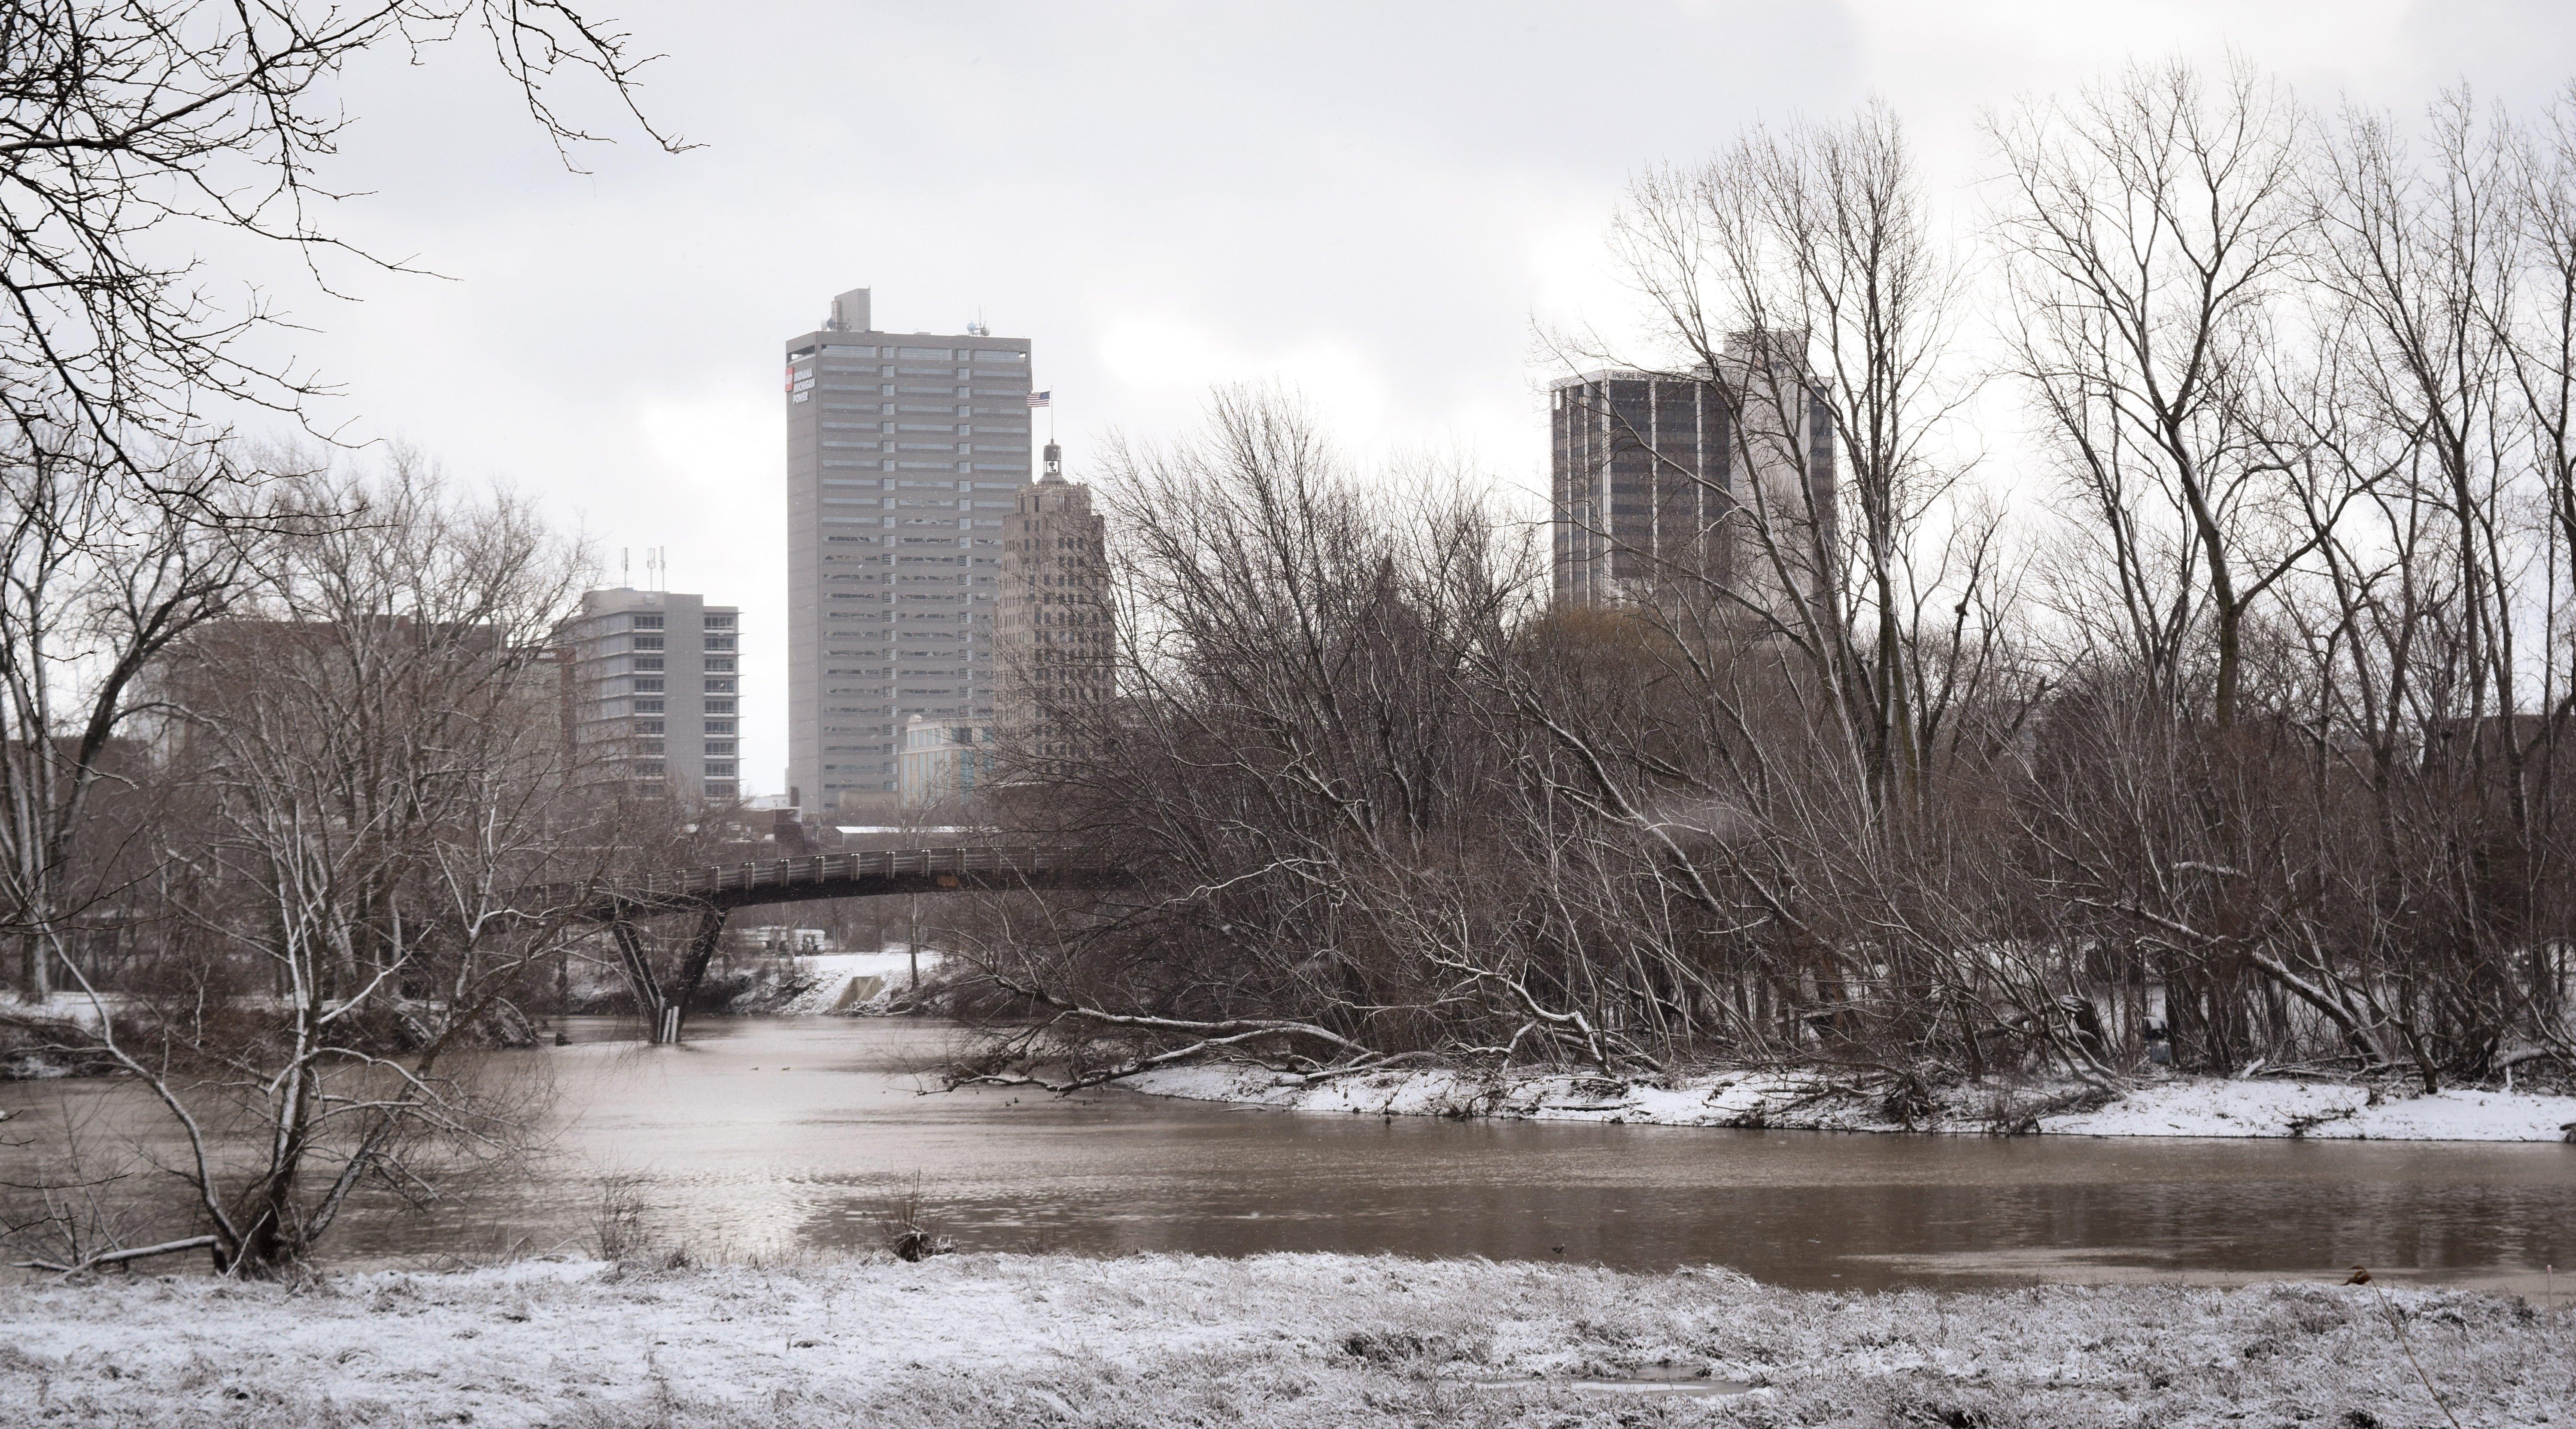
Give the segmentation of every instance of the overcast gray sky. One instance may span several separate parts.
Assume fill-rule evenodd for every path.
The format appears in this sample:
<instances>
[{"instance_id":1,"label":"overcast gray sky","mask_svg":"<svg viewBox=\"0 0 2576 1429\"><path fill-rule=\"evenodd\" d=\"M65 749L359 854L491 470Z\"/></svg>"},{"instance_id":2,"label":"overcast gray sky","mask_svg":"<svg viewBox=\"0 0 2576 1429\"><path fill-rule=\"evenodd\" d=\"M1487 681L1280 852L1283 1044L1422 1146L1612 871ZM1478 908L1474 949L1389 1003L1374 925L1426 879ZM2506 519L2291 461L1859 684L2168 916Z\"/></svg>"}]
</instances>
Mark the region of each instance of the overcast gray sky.
<instances>
[{"instance_id":1,"label":"overcast gray sky","mask_svg":"<svg viewBox=\"0 0 2576 1429\"><path fill-rule=\"evenodd\" d=\"M348 391L328 412L353 438L399 438L433 453L458 477L512 483L592 534L614 580L620 547L669 547L672 586L746 609L746 788L777 792L785 756L781 339L815 325L832 293L869 285L881 327L954 333L980 312L997 334L1030 337L1074 474L1108 429L1151 438L1187 428L1212 382L1273 376L1298 384L1352 448L1464 451L1506 484L1544 486L1535 321L1620 324L1629 308L1601 265L1600 234L1628 176L1643 166L1703 158L1755 118L1840 113L1879 93L1905 115L1938 191L1960 199L1982 170L1979 112L2077 83L2132 56L2244 54L2316 98L2415 108L2456 81L2525 108L2576 75L2576 6L2561 0L2045 3L2041 0L1548 4L695 3L596 0L663 60L645 72L653 118L704 146L675 158L636 141L585 155L590 174L568 174L467 46L362 68L347 81L354 126L328 180L371 192L342 206L343 231L446 277L342 273L345 303L289 288L303 355Z\"/></svg>"}]
</instances>

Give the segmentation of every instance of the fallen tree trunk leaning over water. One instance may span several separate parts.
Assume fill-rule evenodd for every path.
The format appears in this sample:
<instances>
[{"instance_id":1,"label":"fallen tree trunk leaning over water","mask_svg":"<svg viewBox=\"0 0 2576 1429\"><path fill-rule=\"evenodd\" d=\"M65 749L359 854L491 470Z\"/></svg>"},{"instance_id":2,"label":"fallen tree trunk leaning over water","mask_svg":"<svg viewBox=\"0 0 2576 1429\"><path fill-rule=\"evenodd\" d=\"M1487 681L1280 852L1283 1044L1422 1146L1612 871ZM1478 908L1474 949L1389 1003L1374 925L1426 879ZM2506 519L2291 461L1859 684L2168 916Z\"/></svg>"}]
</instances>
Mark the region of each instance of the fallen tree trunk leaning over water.
<instances>
[{"instance_id":1,"label":"fallen tree trunk leaning over water","mask_svg":"<svg viewBox=\"0 0 2576 1429\"><path fill-rule=\"evenodd\" d=\"M1230 1019L1209 1021L1114 1013L1062 999L1043 988L989 972L984 979L1000 989L1056 1010L1056 1017L1003 1039L1005 1047L953 1067L944 1079L949 1088L974 1084L1034 1086L1061 1093L1103 1084L1269 1038L1300 1039L1323 1043L1349 1054L1342 1062L1308 1062L1315 1070L1335 1074L1383 1067L1398 1060L1311 1022L1282 1019ZM1105 1068L1079 1068L1080 1042L1055 1048L1061 1059L1075 1062L1076 1070L1064 1081L1049 1081L1029 1068L1057 1058L1038 1054L1041 1040L1068 1018L1106 1028L1189 1034L1195 1039L1182 1046L1129 1058Z\"/></svg>"}]
</instances>

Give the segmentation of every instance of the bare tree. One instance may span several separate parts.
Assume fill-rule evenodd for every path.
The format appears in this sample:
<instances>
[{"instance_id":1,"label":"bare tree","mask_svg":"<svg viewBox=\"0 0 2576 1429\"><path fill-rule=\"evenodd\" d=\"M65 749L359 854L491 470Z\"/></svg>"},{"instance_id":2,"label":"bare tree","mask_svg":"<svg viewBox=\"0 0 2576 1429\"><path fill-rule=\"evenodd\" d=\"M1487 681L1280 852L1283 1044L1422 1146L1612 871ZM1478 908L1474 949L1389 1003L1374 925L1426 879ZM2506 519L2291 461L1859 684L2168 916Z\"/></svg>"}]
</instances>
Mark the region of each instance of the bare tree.
<instances>
[{"instance_id":1,"label":"bare tree","mask_svg":"<svg viewBox=\"0 0 2576 1429\"><path fill-rule=\"evenodd\" d=\"M2058 456L2091 507L2088 529L2112 563L2127 655L2144 661L2157 690L2181 706L2198 635L2207 638L2209 708L2222 727L2238 714L2247 615L2298 553L2264 517L2285 458L2283 436L2268 404L2276 303L2303 255L2302 116L2279 85L2239 64L2213 85L2181 61L2129 68L2069 103L2034 103L1992 126L2004 167L1996 227L2008 258L2014 360L2054 438Z\"/></svg>"},{"instance_id":2,"label":"bare tree","mask_svg":"<svg viewBox=\"0 0 2576 1429\"><path fill-rule=\"evenodd\" d=\"M318 386L310 370L253 355L252 336L283 321L264 294L228 304L195 259L170 257L174 235L231 231L290 246L320 275L331 254L380 262L336 239L321 220L336 195L319 173L348 117L331 92L332 81L369 52L422 49L480 30L541 131L565 152L594 138L561 111L554 83L567 72L584 75L667 149L634 105L638 58L623 33L559 0L376 0L358 7L40 0L0 14L0 331L12 356L0 371L0 520L11 588L0 618L0 671L10 705L0 735L8 923L23 934L20 983L39 999L53 983L42 932L62 917L60 884L102 750L121 730L135 673L188 627L222 609L240 538L223 530L260 512L262 474L227 437L227 412L265 409L297 415Z\"/></svg>"},{"instance_id":3,"label":"bare tree","mask_svg":"<svg viewBox=\"0 0 2576 1429\"><path fill-rule=\"evenodd\" d=\"M583 562L515 499L462 500L412 460L398 459L380 479L312 478L294 489L310 521L287 520L240 609L178 643L152 675L169 714L160 732L163 759L185 804L171 831L172 868L161 884L162 958L153 975L110 989L68 965L85 998L84 1035L167 1111L186 1149L174 1167L198 1235L222 1270L263 1274L305 1257L366 1185L413 1197L436 1196L444 1168L509 1150L524 1117L508 1091L453 1054L520 1026L517 1008L572 930L556 909L519 906L516 893L560 876L585 877L600 837L563 817L567 757L547 636L574 592Z\"/></svg>"},{"instance_id":4,"label":"bare tree","mask_svg":"<svg viewBox=\"0 0 2576 1429\"><path fill-rule=\"evenodd\" d=\"M1934 228L1898 117L1876 104L1843 123L1753 129L1722 158L1691 172L1650 175L1634 187L1615 242L1623 271L1653 306L1657 337L1714 385L1730 415L1731 485L1719 494L1740 562L1722 570L1713 607L1746 613L1774 631L1811 669L1879 804L1911 802L1923 759L1910 653L1924 598L1924 522L1952 483L1932 442L1969 387L1948 361L1962 280ZM1709 579L1705 569L1668 572L1664 581ZM1960 572L1933 567L1934 585Z\"/></svg>"},{"instance_id":5,"label":"bare tree","mask_svg":"<svg viewBox=\"0 0 2576 1429\"><path fill-rule=\"evenodd\" d=\"M2379 427L2404 444L2409 461L2390 462L2399 500L2422 507L2448 527L2422 554L2440 554L2452 570L2422 573L2455 591L2456 669L2445 672L2445 711L2475 723L2514 704L2517 511L2510 486L2512 452L2499 425L2507 366L2501 319L2512 310L2516 242L2497 138L2464 96L2452 96L2434 111L2432 167L2415 163L2396 124L2387 116L2351 112L2321 152L2317 202L2319 273L2352 320L2336 333L2366 345L2338 396L2368 401ZM2519 754L2514 748L2470 753L2473 764L2494 753Z\"/></svg>"},{"instance_id":6,"label":"bare tree","mask_svg":"<svg viewBox=\"0 0 2576 1429\"><path fill-rule=\"evenodd\" d=\"M170 257L172 236L222 230L288 245L315 268L335 254L392 267L336 238L321 220L337 194L320 172L348 118L331 85L364 55L421 50L478 31L542 131L564 150L594 137L565 116L553 84L567 71L591 77L666 149L678 142L653 131L633 106L639 58L625 35L561 0L364 0L354 7L293 1L247 6L200 1L33 0L0 13L0 341L14 356L0 376L0 407L22 443L68 440L122 477L149 486L163 450L209 438L205 423L228 402L293 413L322 388L310 370L255 355L245 339L282 321L266 295L230 303L211 291L194 259Z\"/></svg>"},{"instance_id":7,"label":"bare tree","mask_svg":"<svg viewBox=\"0 0 2576 1429\"><path fill-rule=\"evenodd\" d=\"M1110 842L1168 875L1134 903L1029 926L984 952L994 982L1093 1029L1287 1042L1322 1062L1416 1048L1441 1032L1416 1012L1450 976L1426 964L1386 921L1406 900L1426 896L1468 851L1458 842L1495 753L1474 736L1477 697L1465 669L1525 592L1528 577L1475 502L1388 503L1362 493L1304 415L1276 393L1220 392L1206 437L1165 450L1126 448L1112 454L1110 496L1126 563L1121 700L1049 735L1054 750L1013 764L1044 786L1018 813L1042 834ZM1242 1009L1298 1008L1297 1017L1240 1018Z\"/></svg>"},{"instance_id":8,"label":"bare tree","mask_svg":"<svg viewBox=\"0 0 2576 1429\"><path fill-rule=\"evenodd\" d=\"M1552 689L1568 650L1513 668L1520 708L1568 757L1569 794L1610 833L1657 851L1600 886L1644 876L1701 925L1658 950L1650 1016L1682 1044L1719 1028L1735 1047L1811 1055L1820 1029L1846 1053L1867 1043L1916 1045L1926 1025L1910 1011L1970 995L1959 951L1968 906L1990 895L1958 882L1952 833L1920 822L1989 777L2023 692L2006 673L2012 580L1995 505L1965 498L1942 431L1972 387L1950 345L1964 284L1921 193L1896 116L1875 106L1845 123L1756 130L1708 166L1637 183L1613 237L1622 268L1651 304L1657 337L1681 359L1674 375L1706 384L1726 412L1725 465L1674 473L1715 487L1729 560L1695 565L1664 560L1627 610L1555 619L1574 640L1641 623L1655 628L1647 684L1663 692L1633 709L1589 699L1588 681ZM1652 915L1600 905L1604 927Z\"/></svg>"},{"instance_id":9,"label":"bare tree","mask_svg":"<svg viewBox=\"0 0 2576 1429\"><path fill-rule=\"evenodd\" d=\"M2511 375L2506 430L2515 434L2547 515L2546 597L2552 650L2543 660L2537 700L2548 736L2539 762L2535 800L2554 848L2566 835L2568 786L2554 756L2576 708L2576 627L2563 616L2564 592L2576 588L2576 83L2570 83L2539 116L2510 135L2504 146L2501 179L2516 240L2515 304L2489 316L2504 335L2503 354ZM2526 984L2536 1005L2530 1026L2562 1058L2576 1063L2576 1038L2567 1027L2568 956L2564 941L2532 940ZM2561 851L2554 865L2563 879L2566 860Z\"/></svg>"},{"instance_id":10,"label":"bare tree","mask_svg":"<svg viewBox=\"0 0 2576 1429\"><path fill-rule=\"evenodd\" d=\"M165 491L185 487L193 498L183 502L133 497L123 483L102 479L103 454L75 445L17 441L0 446L0 641L0 811L0 909L20 947L19 980L28 1002L41 1005L53 989L67 919L113 886L93 879L87 895L73 893L74 855L112 741L123 731L142 698L137 681L175 642L226 608L246 567L248 533L208 507L216 492L235 487L227 451L195 453L182 465L160 464Z\"/></svg>"}]
</instances>

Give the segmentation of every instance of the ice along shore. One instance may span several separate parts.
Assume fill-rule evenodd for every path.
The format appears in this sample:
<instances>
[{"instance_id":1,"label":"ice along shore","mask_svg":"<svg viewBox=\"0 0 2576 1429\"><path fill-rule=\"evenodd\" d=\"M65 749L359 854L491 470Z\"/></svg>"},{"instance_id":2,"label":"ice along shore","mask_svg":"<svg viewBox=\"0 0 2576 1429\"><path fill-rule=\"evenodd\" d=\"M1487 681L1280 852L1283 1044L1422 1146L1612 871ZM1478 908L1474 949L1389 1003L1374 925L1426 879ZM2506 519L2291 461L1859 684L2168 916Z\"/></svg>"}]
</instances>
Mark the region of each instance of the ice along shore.
<instances>
[{"instance_id":1,"label":"ice along shore","mask_svg":"<svg viewBox=\"0 0 2576 1429\"><path fill-rule=\"evenodd\" d=\"M96 1426L261 1425L698 1426L1200 1424L2176 1424L2545 1424L2576 1406L2576 1312L2475 1292L2287 1283L2228 1289L2125 1285L1968 1292L1817 1293L1773 1289L1724 1270L1638 1275L1585 1267L1304 1254L1247 1259L958 1255L914 1265L877 1257L827 1265L659 1270L585 1262L525 1262L466 1272L349 1274L284 1285L182 1277L0 1287L0 1400L11 1423Z\"/></svg>"},{"instance_id":2,"label":"ice along shore","mask_svg":"<svg viewBox=\"0 0 2576 1429\"><path fill-rule=\"evenodd\" d=\"M1531 1072L1504 1077L1436 1068L1311 1079L1240 1064L1202 1064L1143 1072L1119 1083L1141 1093L1321 1113L1474 1117L1644 1125L1865 1131L2006 1132L2104 1136L2251 1137L2441 1141L2576 1141L2576 1097L2475 1089L2422 1095L2384 1086L2291 1079L2161 1076L2112 1098L2069 1084L1927 1088L1900 1102L1883 1090L1862 1092L1828 1074L1804 1071L1735 1071L1651 1080Z\"/></svg>"}]
</instances>

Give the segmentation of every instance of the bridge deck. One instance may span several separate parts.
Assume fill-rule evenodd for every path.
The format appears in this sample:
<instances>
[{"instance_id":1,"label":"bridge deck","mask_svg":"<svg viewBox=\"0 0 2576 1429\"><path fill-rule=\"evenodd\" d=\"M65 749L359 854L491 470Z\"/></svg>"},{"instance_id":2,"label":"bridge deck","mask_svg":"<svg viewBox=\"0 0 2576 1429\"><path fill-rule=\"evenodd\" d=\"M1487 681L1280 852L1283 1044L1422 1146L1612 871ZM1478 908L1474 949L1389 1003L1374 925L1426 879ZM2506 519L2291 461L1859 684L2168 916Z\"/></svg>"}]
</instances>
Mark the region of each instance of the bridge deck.
<instances>
[{"instance_id":1,"label":"bridge deck","mask_svg":"<svg viewBox=\"0 0 2576 1429\"><path fill-rule=\"evenodd\" d=\"M1126 883L1131 877L1118 862L1090 850L1044 847L947 847L889 851L842 853L721 865L599 885L559 884L528 890L523 901L554 908L577 907L583 915L605 919L679 909L729 909L750 905L972 889L993 890L1096 888Z\"/></svg>"}]
</instances>

